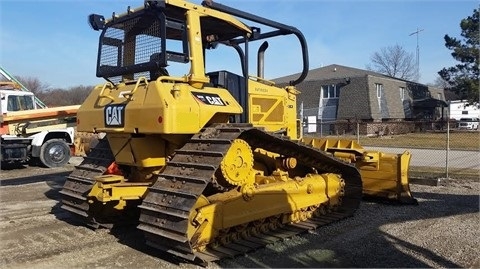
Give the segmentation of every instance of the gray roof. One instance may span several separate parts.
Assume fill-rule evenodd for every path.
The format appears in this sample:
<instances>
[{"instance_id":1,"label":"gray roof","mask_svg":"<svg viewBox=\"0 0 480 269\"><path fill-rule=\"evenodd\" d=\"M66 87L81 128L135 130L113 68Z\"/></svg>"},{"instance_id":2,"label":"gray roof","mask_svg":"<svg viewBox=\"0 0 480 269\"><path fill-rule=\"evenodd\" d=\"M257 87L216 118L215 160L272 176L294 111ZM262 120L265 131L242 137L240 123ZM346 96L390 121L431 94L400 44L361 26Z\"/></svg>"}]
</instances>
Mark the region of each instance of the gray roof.
<instances>
[{"instance_id":1,"label":"gray roof","mask_svg":"<svg viewBox=\"0 0 480 269\"><path fill-rule=\"evenodd\" d=\"M324 80L331 79L343 79L347 77L363 77L367 75L370 75L378 77L393 78L389 76L379 73L367 70L365 70L334 64L327 66L309 70L308 74L304 81ZM298 73L274 79L272 80L276 83L279 84L287 83L298 78L301 73ZM397 77L393 79L398 79Z\"/></svg>"},{"instance_id":2,"label":"gray roof","mask_svg":"<svg viewBox=\"0 0 480 269\"><path fill-rule=\"evenodd\" d=\"M295 87L302 93L297 98L297 106L303 103L304 111L304 116L318 114L318 110L321 97L321 88L325 85L336 85L341 88L338 102L337 119L353 118L368 119L376 120L379 119L399 119L412 117L410 104L412 100L419 101L425 99L432 99L432 96L436 97L438 93L443 95L443 90L431 87L415 82L388 76L380 73L334 64L323 67L310 70L305 80ZM278 78L273 80L277 85L281 86L285 85L299 77L300 73ZM381 104L377 104L377 93L375 87L376 82L384 85L385 89L382 93L381 100ZM398 92L399 87L404 87L410 92L411 96L402 101ZM429 107L433 105L438 105L442 102L428 102ZM425 102L416 103L421 107ZM334 106L334 104L330 103L325 106Z\"/></svg>"}]
</instances>

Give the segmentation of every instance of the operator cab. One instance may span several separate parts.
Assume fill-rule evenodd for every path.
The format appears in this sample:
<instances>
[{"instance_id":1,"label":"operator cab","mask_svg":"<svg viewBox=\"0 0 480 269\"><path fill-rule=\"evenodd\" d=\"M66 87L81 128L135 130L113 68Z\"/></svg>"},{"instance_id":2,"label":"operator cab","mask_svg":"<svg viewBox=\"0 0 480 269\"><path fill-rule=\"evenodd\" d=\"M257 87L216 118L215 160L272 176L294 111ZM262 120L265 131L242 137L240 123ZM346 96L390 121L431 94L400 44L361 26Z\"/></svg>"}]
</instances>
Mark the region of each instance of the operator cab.
<instances>
[{"instance_id":1,"label":"operator cab","mask_svg":"<svg viewBox=\"0 0 480 269\"><path fill-rule=\"evenodd\" d=\"M169 76L169 72L181 78L188 72L188 76L198 77L203 74L195 74L195 68L199 65L204 66L203 55L199 57L190 57L197 52L204 54L203 49L215 49L220 42L228 45L228 41L238 37L244 37L250 32L248 27L242 24L233 25L219 18L208 16L199 18L202 36L201 47L189 43L187 26L188 15L183 8L175 6L162 4L161 1L147 1L143 9L135 12L129 9L127 16L114 16L109 21L100 15L93 14L89 16L89 21L92 28L96 30L101 30L99 53L97 61L97 76L116 84L122 81L135 80L142 76L150 80L155 80L161 76ZM173 64L177 66L182 63L183 68L171 68ZM174 72L180 69L186 73Z\"/></svg>"},{"instance_id":2,"label":"operator cab","mask_svg":"<svg viewBox=\"0 0 480 269\"><path fill-rule=\"evenodd\" d=\"M283 103L293 99L280 97L287 94L295 95L295 89L278 88L267 90L273 83L263 79L263 54L269 44L265 42L259 47L257 65L258 77L249 75L249 42L293 34L299 39L302 51L303 69L298 79L290 81L290 86L300 83L308 74L308 57L306 41L303 35L298 29L209 1L204 1L201 6L178 0L172 1L146 1L144 6L134 10L128 8L127 13L107 19L100 15L92 14L89 18L90 26L96 30L101 30L97 67L97 76L105 79L115 85L121 83L133 83L143 78L148 81L156 81L160 80L173 82L188 83L192 88L200 90L206 87L213 87L227 89L243 109L242 114L231 117L230 122L251 123L270 127L284 132L287 113L293 118L295 111L294 104ZM238 64L241 71L237 74L227 71L206 72L206 51L216 49L222 44L238 54ZM273 30L262 33L259 27L249 26L240 21L237 17ZM292 112L285 113L284 106ZM256 93L249 94L249 87ZM216 59L222 59L217 53ZM229 61L228 70L232 68ZM271 109L265 106L276 106ZM266 114L272 114L271 118Z\"/></svg>"},{"instance_id":3,"label":"operator cab","mask_svg":"<svg viewBox=\"0 0 480 269\"><path fill-rule=\"evenodd\" d=\"M96 30L103 30L100 37L99 52L97 63L97 75L115 84L122 82L134 81L144 76L149 81L156 80L160 77L167 77L182 78L182 76L197 78L201 81L204 76L205 86L221 87L229 90L244 109L242 114L231 119L232 122L247 122L247 90L246 85L247 71L245 67L246 57L239 45L230 41L240 37L244 42L251 34L250 28L233 18L224 19L225 13L220 17L209 16L199 17L201 33L201 41L200 46L189 43L189 30L186 25L189 18L188 12L179 7L168 5L160 5L160 1L148 2L143 10L133 12L130 8L127 16L112 17L109 21L99 15L91 14L89 20L92 28ZM205 74L205 50L212 50L217 48L219 44L234 47L239 55L243 76L225 71L212 72Z\"/></svg>"}]
</instances>

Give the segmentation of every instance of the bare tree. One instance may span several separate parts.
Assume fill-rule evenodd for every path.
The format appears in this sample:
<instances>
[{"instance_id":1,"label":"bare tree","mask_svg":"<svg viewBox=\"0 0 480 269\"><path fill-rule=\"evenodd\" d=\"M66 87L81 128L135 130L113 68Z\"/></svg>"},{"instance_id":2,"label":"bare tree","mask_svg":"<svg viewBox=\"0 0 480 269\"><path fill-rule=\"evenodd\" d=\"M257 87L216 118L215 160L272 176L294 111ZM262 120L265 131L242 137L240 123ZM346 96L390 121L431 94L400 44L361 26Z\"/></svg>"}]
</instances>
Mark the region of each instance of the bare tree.
<instances>
[{"instance_id":1,"label":"bare tree","mask_svg":"<svg viewBox=\"0 0 480 269\"><path fill-rule=\"evenodd\" d=\"M379 52L373 53L370 58L371 62L371 65L367 65L367 69L370 70L394 77L407 80L417 80L419 79L416 74L416 70L413 53L408 53L404 48L397 44L396 45L382 48Z\"/></svg>"},{"instance_id":2,"label":"bare tree","mask_svg":"<svg viewBox=\"0 0 480 269\"><path fill-rule=\"evenodd\" d=\"M38 96L50 89L50 85L46 83L41 82L38 78L34 77L27 77L15 76L16 79L31 92Z\"/></svg>"},{"instance_id":3,"label":"bare tree","mask_svg":"<svg viewBox=\"0 0 480 269\"><path fill-rule=\"evenodd\" d=\"M15 78L38 98L48 106L56 107L54 106L75 105L82 104L93 88L93 86L83 86L83 85L71 87L67 90L62 88L51 88L49 84L44 83L35 77L27 77L15 76Z\"/></svg>"},{"instance_id":4,"label":"bare tree","mask_svg":"<svg viewBox=\"0 0 480 269\"><path fill-rule=\"evenodd\" d=\"M75 105L82 104L88 96L93 89L95 87L91 86L85 86L81 85L79 86L71 87L68 91L68 100L69 104Z\"/></svg>"},{"instance_id":5,"label":"bare tree","mask_svg":"<svg viewBox=\"0 0 480 269\"><path fill-rule=\"evenodd\" d=\"M47 105L53 107L57 106L76 105L82 104L93 89L93 86L86 86L80 85L82 86L78 86L72 87L67 90L61 88L49 89L41 93L42 99Z\"/></svg>"},{"instance_id":6,"label":"bare tree","mask_svg":"<svg viewBox=\"0 0 480 269\"><path fill-rule=\"evenodd\" d=\"M442 89L445 89L450 87L450 84L441 77L439 76L437 76L434 81L433 83L427 83L427 85Z\"/></svg>"}]
</instances>

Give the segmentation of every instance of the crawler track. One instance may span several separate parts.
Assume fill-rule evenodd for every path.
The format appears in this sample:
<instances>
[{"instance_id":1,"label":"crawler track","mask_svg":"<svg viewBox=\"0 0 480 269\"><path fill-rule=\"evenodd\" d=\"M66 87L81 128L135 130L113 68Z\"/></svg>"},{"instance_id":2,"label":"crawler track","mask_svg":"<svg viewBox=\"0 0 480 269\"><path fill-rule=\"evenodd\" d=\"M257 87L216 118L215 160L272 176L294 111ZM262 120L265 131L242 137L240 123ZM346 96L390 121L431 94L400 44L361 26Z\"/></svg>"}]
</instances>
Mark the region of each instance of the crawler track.
<instances>
[{"instance_id":1,"label":"crawler track","mask_svg":"<svg viewBox=\"0 0 480 269\"><path fill-rule=\"evenodd\" d=\"M93 148L80 165L76 166L72 173L68 177L60 193L63 196L61 208L81 217L85 223L93 228L98 228L100 224L89 213L89 205L86 196L95 182L95 177L104 174L110 164L114 161L114 157L111 151L107 140L106 138L99 140L98 144ZM109 225L101 225L104 226L111 226Z\"/></svg>"},{"instance_id":2,"label":"crawler track","mask_svg":"<svg viewBox=\"0 0 480 269\"><path fill-rule=\"evenodd\" d=\"M254 128L249 124L241 125L224 124L208 128L196 135L183 147L176 151L175 155L161 174L140 206L141 210L139 229L145 231L147 244L180 257L193 261L208 262L227 257L233 257L264 246L268 244L318 227L352 215L359 205L362 195L361 177L357 169L307 145L298 143ZM198 198L202 194L209 184L216 184L214 175L232 142L235 138L241 138L248 142L252 148L262 148L269 151L296 158L300 164L313 167L320 173L332 173L341 174L345 181L344 194L341 206L325 215L315 217L305 221L288 225L263 225L263 229L254 229L250 232L233 238L220 245L208 248L201 252L194 252L192 244L187 237L187 231L189 214ZM272 223L272 218L258 220L267 224ZM255 224L248 224L242 229L247 229Z\"/></svg>"}]
</instances>

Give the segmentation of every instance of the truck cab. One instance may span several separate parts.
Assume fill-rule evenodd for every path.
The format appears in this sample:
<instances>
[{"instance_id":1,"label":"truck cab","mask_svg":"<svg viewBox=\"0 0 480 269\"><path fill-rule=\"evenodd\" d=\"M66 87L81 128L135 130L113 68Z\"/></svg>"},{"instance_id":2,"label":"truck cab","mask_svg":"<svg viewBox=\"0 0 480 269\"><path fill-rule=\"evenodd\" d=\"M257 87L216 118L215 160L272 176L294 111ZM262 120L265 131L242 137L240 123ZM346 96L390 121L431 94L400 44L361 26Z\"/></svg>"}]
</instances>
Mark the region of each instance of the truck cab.
<instances>
[{"instance_id":1,"label":"truck cab","mask_svg":"<svg viewBox=\"0 0 480 269\"><path fill-rule=\"evenodd\" d=\"M33 93L29 92L16 91L12 90L0 90L0 110L3 115L9 112L28 110L36 109L36 106Z\"/></svg>"}]
</instances>

